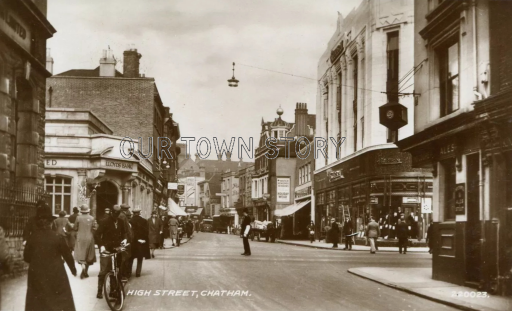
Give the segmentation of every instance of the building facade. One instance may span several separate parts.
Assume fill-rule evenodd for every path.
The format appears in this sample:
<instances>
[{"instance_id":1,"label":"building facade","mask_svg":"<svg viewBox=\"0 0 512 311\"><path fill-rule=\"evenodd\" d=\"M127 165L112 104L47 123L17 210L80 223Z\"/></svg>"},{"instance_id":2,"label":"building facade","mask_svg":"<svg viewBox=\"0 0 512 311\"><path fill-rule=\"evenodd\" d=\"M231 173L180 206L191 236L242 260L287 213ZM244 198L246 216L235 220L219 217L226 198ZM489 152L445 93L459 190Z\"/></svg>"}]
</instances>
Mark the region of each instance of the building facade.
<instances>
[{"instance_id":1,"label":"building facade","mask_svg":"<svg viewBox=\"0 0 512 311\"><path fill-rule=\"evenodd\" d=\"M255 153L255 159L254 172L251 177L252 179L251 189L253 204L256 211L254 213L256 220L263 221L274 221L276 216L275 212L294 204L294 190L296 185L295 180L297 149L301 143L308 145L305 139L312 141L315 134L315 115L308 114L307 104L303 103L297 103L295 111L295 122L291 123L283 120L282 116L285 112L280 108L276 111L278 116L274 121L266 122L262 120L261 127L260 141ZM276 151L272 154L265 143L269 139L275 139ZM289 141L287 145L286 139L294 139L294 141Z\"/></svg>"},{"instance_id":2,"label":"building facade","mask_svg":"<svg viewBox=\"0 0 512 311\"><path fill-rule=\"evenodd\" d=\"M28 218L34 214L36 203L44 201L44 159L45 121L45 100L46 78L51 76L51 58L47 58L50 71L46 67L47 59L46 42L56 31L47 19L47 0L13 0L0 2L0 224L5 234L10 253L14 258L14 271L18 272L27 268L22 258L22 233Z\"/></svg>"},{"instance_id":3,"label":"building facade","mask_svg":"<svg viewBox=\"0 0 512 311\"><path fill-rule=\"evenodd\" d=\"M252 176L254 172L254 164L245 168L241 168L237 171L237 175L236 175L239 179L239 199L235 204L238 214L242 215L241 210L247 208L249 212L249 215L255 218L257 217L256 210L253 205L252 198Z\"/></svg>"},{"instance_id":4,"label":"building facade","mask_svg":"<svg viewBox=\"0 0 512 311\"><path fill-rule=\"evenodd\" d=\"M414 135L398 142L398 146L403 150L411 153L414 166L432 169L434 178L433 212L434 224L433 278L500 294L512 295L511 271L512 259L511 213L512 157L510 140L512 112L511 108L512 64L510 59L512 31L512 3L505 1L415 1L415 62L426 59L425 65L415 76L416 93L422 94L418 97L414 120Z\"/></svg>"},{"instance_id":5,"label":"building facade","mask_svg":"<svg viewBox=\"0 0 512 311\"><path fill-rule=\"evenodd\" d=\"M407 108L406 119L413 120L414 100L413 96L397 96L401 93L413 92L414 84L409 75L415 67L413 51L414 27L414 7L412 2L396 0L383 1L364 1L346 17L339 15L336 30L319 62L318 68L317 125L317 136L324 138L328 144L325 155L319 155L316 161L314 182L315 196L315 221L318 232L323 232L326 225L334 218L338 220L349 214L357 231L363 231L371 215L381 224L383 237L395 237L394 226L401 212L412 217L413 237L425 238L429 216L428 209L422 212L421 205L428 203L432 196L432 176L429 170L412 167L410 154L400 152L394 143L413 134L413 121L396 131L387 130L379 121L379 108L394 99ZM342 141L337 149L331 140Z\"/></svg>"},{"instance_id":6,"label":"building facade","mask_svg":"<svg viewBox=\"0 0 512 311\"><path fill-rule=\"evenodd\" d=\"M231 217L234 224L239 224L239 216L236 210L235 204L239 199L239 179L235 171L228 170L221 174L222 179L221 186L221 204L220 215L223 216Z\"/></svg>"},{"instance_id":7,"label":"building facade","mask_svg":"<svg viewBox=\"0 0 512 311\"><path fill-rule=\"evenodd\" d=\"M153 209L154 182L151 171L152 165L151 160L135 156L130 159L123 157L121 153L121 145L122 137L112 135L112 130L95 114L89 110L68 108L47 108L46 113L45 172L45 189L48 194L47 202L56 216L61 211L65 211L68 215L72 214L72 208L84 204L90 206L92 215L99 219L103 217L105 208L110 208L115 204L127 204L133 207L140 207L142 217L149 218ZM128 153L128 146L125 146L124 152Z\"/></svg>"},{"instance_id":8,"label":"building facade","mask_svg":"<svg viewBox=\"0 0 512 311\"><path fill-rule=\"evenodd\" d=\"M130 137L134 144L141 138L142 145L136 144L141 149L134 149L131 153L149 158L152 164L151 177L154 187L152 208L156 209L159 206L166 206L168 202L167 185L168 179L174 176L171 170L176 170L177 153L174 146L179 135L179 125L172 119L172 115L163 105L154 78L149 78L139 73L139 61L141 56L136 49L130 49L123 52L123 73L118 72L115 67L117 62L111 50L104 50L99 65L96 69L73 69L53 76L46 81L48 85L46 107L51 108L77 108L90 110L97 115L112 129L113 135L121 137ZM159 155L157 149L160 144L165 151Z\"/></svg>"}]
</instances>

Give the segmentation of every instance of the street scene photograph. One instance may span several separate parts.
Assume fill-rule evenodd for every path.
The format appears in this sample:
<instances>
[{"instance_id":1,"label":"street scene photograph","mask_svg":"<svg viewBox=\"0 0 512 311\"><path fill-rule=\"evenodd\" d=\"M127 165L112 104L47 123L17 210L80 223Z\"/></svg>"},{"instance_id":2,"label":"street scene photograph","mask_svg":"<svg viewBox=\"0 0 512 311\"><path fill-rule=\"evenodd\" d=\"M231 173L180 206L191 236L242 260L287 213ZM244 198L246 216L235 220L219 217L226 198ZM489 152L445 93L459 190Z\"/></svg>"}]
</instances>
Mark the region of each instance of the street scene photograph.
<instances>
[{"instance_id":1,"label":"street scene photograph","mask_svg":"<svg viewBox=\"0 0 512 311\"><path fill-rule=\"evenodd\" d=\"M0 0L0 311L148 311L181 310L185 311L438 310L512 311L512 0Z\"/></svg>"}]
</instances>

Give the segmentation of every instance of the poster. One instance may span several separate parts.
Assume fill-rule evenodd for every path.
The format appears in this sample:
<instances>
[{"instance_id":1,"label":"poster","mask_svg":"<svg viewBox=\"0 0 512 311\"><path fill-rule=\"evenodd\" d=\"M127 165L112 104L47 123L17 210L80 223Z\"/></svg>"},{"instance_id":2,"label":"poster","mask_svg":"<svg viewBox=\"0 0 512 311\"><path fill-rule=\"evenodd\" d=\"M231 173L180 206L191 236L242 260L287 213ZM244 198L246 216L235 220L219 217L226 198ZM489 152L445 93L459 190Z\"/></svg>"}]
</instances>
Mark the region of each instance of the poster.
<instances>
[{"instance_id":1,"label":"poster","mask_svg":"<svg viewBox=\"0 0 512 311\"><path fill-rule=\"evenodd\" d=\"M277 202L280 203L289 203L290 201L290 178L277 178Z\"/></svg>"}]
</instances>

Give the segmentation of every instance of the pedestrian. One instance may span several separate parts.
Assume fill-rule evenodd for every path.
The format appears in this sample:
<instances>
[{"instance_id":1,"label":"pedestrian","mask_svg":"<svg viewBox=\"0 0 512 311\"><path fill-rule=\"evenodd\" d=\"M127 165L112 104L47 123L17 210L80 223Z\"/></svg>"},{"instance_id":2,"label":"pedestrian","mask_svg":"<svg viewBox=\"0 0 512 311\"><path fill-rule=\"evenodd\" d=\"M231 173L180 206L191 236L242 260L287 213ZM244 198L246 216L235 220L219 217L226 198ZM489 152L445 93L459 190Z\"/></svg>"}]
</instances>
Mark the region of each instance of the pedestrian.
<instances>
[{"instance_id":1,"label":"pedestrian","mask_svg":"<svg viewBox=\"0 0 512 311\"><path fill-rule=\"evenodd\" d=\"M330 221L332 221L330 232L330 237L331 241L333 244L332 248L338 248L339 239L340 233L339 227L335 219L334 218Z\"/></svg>"},{"instance_id":2,"label":"pedestrian","mask_svg":"<svg viewBox=\"0 0 512 311\"><path fill-rule=\"evenodd\" d=\"M429 249L429 253L432 254L434 248L434 244L433 233L434 235L433 229L433 225L434 224L430 223L428 228L427 230L427 234L426 241L428 244Z\"/></svg>"},{"instance_id":3,"label":"pedestrian","mask_svg":"<svg viewBox=\"0 0 512 311\"><path fill-rule=\"evenodd\" d=\"M266 241L269 242L274 243L275 241L275 235L274 224L272 222L268 222L267 225L266 229L267 233Z\"/></svg>"},{"instance_id":4,"label":"pedestrian","mask_svg":"<svg viewBox=\"0 0 512 311\"><path fill-rule=\"evenodd\" d=\"M39 230L37 226L36 227L37 220L37 216L33 216L28 219L28 220L23 232L23 245L26 245L26 243L28 239L32 234L38 230ZM40 199L36 204L36 214L39 209L44 209L48 208L48 205L44 199ZM52 222L52 230L53 228L53 220Z\"/></svg>"},{"instance_id":5,"label":"pedestrian","mask_svg":"<svg viewBox=\"0 0 512 311\"><path fill-rule=\"evenodd\" d=\"M350 218L351 217L347 215L345 218L345 221L343 227L343 234L345 237L345 246L344 250L351 250L352 248L353 237L352 234L354 233L353 230L353 224Z\"/></svg>"},{"instance_id":6,"label":"pedestrian","mask_svg":"<svg viewBox=\"0 0 512 311\"><path fill-rule=\"evenodd\" d=\"M100 221L98 229L96 232L96 241L101 254L106 251L111 253L116 251L114 249L120 246L125 246L127 242L128 232L124 222L119 217L121 213L121 207L118 205L114 205L110 214L109 217L105 218ZM112 261L110 257L100 257L100 271L98 275L97 298L99 299L103 298L102 289L105 275L112 269ZM123 276L123 268L121 262L121 256L117 256L117 264L121 271L120 272Z\"/></svg>"},{"instance_id":7,"label":"pedestrian","mask_svg":"<svg viewBox=\"0 0 512 311\"><path fill-rule=\"evenodd\" d=\"M193 234L194 229L193 227L193 223L191 219L190 218L187 222L187 232L188 238L191 238Z\"/></svg>"},{"instance_id":8,"label":"pedestrian","mask_svg":"<svg viewBox=\"0 0 512 311\"><path fill-rule=\"evenodd\" d=\"M6 274L12 273L12 266L13 268L12 261L12 256L9 252L9 246L5 237L5 233L3 228L0 225L0 272L2 271Z\"/></svg>"},{"instance_id":9,"label":"pedestrian","mask_svg":"<svg viewBox=\"0 0 512 311\"><path fill-rule=\"evenodd\" d=\"M169 223L170 237L172 242L172 246L175 246L175 240L179 239L178 238L178 229L179 223L175 216L171 216Z\"/></svg>"},{"instance_id":10,"label":"pedestrian","mask_svg":"<svg viewBox=\"0 0 512 311\"><path fill-rule=\"evenodd\" d=\"M251 219L248 214L248 209L244 207L243 212L243 218L241 226L241 236L243 239L244 251L245 252L240 255L248 256L252 255L251 254L251 252L249 242L249 235L251 228Z\"/></svg>"},{"instance_id":11,"label":"pedestrian","mask_svg":"<svg viewBox=\"0 0 512 311\"><path fill-rule=\"evenodd\" d=\"M155 259L154 252L157 247L158 248L159 244L160 234L161 234L163 229L163 225L158 217L157 212L153 210L151 218L148 222L148 229L149 227L148 233L149 247L151 251L151 257Z\"/></svg>"},{"instance_id":12,"label":"pedestrian","mask_svg":"<svg viewBox=\"0 0 512 311\"><path fill-rule=\"evenodd\" d=\"M94 217L89 214L90 209L86 204L82 204L80 210L82 215L78 216L75 222L74 231L77 232L74 254L75 260L82 266L81 279L89 277L88 273L88 269L90 265L94 264L96 261L94 234L94 227L95 221Z\"/></svg>"},{"instance_id":13,"label":"pedestrian","mask_svg":"<svg viewBox=\"0 0 512 311\"><path fill-rule=\"evenodd\" d=\"M73 210L73 214L68 217L69 225L69 226L71 230L68 231L67 242L68 240L68 246L70 247L71 251L74 251L76 242L77 232L78 231L74 230L74 226L76 221L76 219L79 215L79 208L74 206Z\"/></svg>"},{"instance_id":14,"label":"pedestrian","mask_svg":"<svg viewBox=\"0 0 512 311\"><path fill-rule=\"evenodd\" d=\"M68 239L69 231L71 231L71 227L68 218L65 218L67 214L65 210L61 210L58 215L59 215L59 217L53 221L53 229L56 233L62 237L63 237L66 242L66 244L69 248Z\"/></svg>"},{"instance_id":15,"label":"pedestrian","mask_svg":"<svg viewBox=\"0 0 512 311\"><path fill-rule=\"evenodd\" d=\"M369 240L371 248L370 253L375 254L376 250L376 241L377 239L380 235L380 229L378 223L376 223L373 217L370 217L370 222L367 227L366 232L367 240Z\"/></svg>"},{"instance_id":16,"label":"pedestrian","mask_svg":"<svg viewBox=\"0 0 512 311\"><path fill-rule=\"evenodd\" d=\"M309 233L309 238L311 243L313 243L315 238L315 226L313 221L311 221L309 225L308 224L307 229Z\"/></svg>"},{"instance_id":17,"label":"pedestrian","mask_svg":"<svg viewBox=\"0 0 512 311\"><path fill-rule=\"evenodd\" d=\"M24 261L29 264L27 283L27 288L25 310L30 311L46 310L51 311L75 311L75 306L69 280L64 265L64 260L75 277L77 272L71 252L63 237L55 233L52 229L52 225L54 217L50 207L44 207L37 210L37 213L34 219L37 229L29 236L23 253Z\"/></svg>"},{"instance_id":18,"label":"pedestrian","mask_svg":"<svg viewBox=\"0 0 512 311\"><path fill-rule=\"evenodd\" d=\"M133 236L129 222L129 215L131 214L130 210L130 206L126 204L121 204L121 212L118 218L125 223L125 227L127 232L127 245L124 251L120 254L122 259L121 260L121 264L124 269L120 269L126 273L121 275L122 279L126 279L130 277L128 274L128 267L131 256L131 243Z\"/></svg>"},{"instance_id":19,"label":"pedestrian","mask_svg":"<svg viewBox=\"0 0 512 311\"><path fill-rule=\"evenodd\" d=\"M396 232L398 240L399 253L402 254L402 250L403 250L403 254L406 254L407 250L408 236L408 227L405 221L405 217L403 213L396 227Z\"/></svg>"},{"instance_id":20,"label":"pedestrian","mask_svg":"<svg viewBox=\"0 0 512 311\"><path fill-rule=\"evenodd\" d=\"M141 211L140 207L136 207L133 211L133 216L130 222L134 234L133 240L132 255L129 268L130 274L132 270L134 260L137 259L136 273L136 277L140 277L142 267L143 259L151 259L148 242L149 241L148 234L149 234L148 221L140 216Z\"/></svg>"},{"instance_id":21,"label":"pedestrian","mask_svg":"<svg viewBox=\"0 0 512 311\"><path fill-rule=\"evenodd\" d=\"M104 210L104 214L100 221L106 219L110 217L111 210L109 209L111 208L106 207Z\"/></svg>"},{"instance_id":22,"label":"pedestrian","mask_svg":"<svg viewBox=\"0 0 512 311\"><path fill-rule=\"evenodd\" d=\"M161 231L163 231L160 235L160 243L159 247L160 249L164 249L164 243L165 239L168 234L168 223L166 220L166 216L162 214L161 219L163 230Z\"/></svg>"}]
</instances>

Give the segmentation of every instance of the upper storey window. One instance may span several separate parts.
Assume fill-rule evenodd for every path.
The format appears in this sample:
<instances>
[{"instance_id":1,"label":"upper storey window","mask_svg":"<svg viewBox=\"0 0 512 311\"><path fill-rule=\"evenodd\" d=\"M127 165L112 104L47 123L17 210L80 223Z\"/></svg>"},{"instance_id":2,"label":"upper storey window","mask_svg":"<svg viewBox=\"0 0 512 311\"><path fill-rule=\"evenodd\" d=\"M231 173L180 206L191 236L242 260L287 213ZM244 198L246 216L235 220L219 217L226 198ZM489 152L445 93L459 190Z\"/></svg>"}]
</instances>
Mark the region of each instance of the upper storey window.
<instances>
[{"instance_id":1,"label":"upper storey window","mask_svg":"<svg viewBox=\"0 0 512 311\"><path fill-rule=\"evenodd\" d=\"M439 76L440 98L440 116L443 117L459 109L459 40L452 40L438 49L439 63Z\"/></svg>"}]
</instances>

